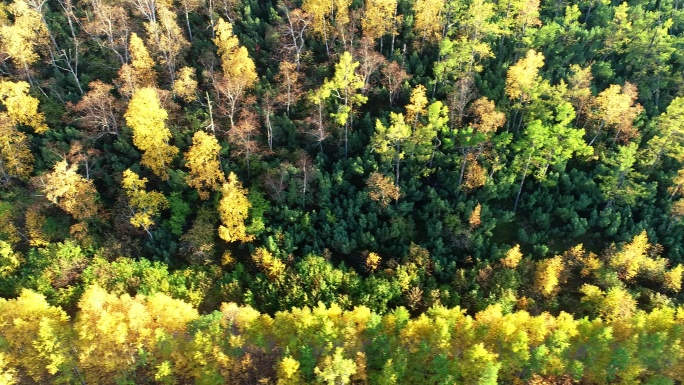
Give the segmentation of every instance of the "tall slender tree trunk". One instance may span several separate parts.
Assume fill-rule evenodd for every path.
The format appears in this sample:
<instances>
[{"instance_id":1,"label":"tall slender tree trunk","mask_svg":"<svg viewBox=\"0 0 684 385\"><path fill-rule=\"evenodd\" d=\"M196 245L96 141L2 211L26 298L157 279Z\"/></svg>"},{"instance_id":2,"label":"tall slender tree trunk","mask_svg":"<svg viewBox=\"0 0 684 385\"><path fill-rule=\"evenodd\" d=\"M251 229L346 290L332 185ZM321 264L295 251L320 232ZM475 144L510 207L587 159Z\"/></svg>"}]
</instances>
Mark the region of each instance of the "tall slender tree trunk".
<instances>
[{"instance_id":1,"label":"tall slender tree trunk","mask_svg":"<svg viewBox=\"0 0 684 385\"><path fill-rule=\"evenodd\" d=\"M190 43L193 43L193 37L190 24L189 21L189 12L187 8L187 5L184 6L184 10L185 16L187 29Z\"/></svg>"},{"instance_id":2,"label":"tall slender tree trunk","mask_svg":"<svg viewBox=\"0 0 684 385\"><path fill-rule=\"evenodd\" d=\"M464 177L464 174L467 162L467 157L468 153L467 151L463 151L463 159L462 164L460 169L460 173L458 183L459 193L460 191L460 187L462 186L462 182Z\"/></svg>"},{"instance_id":3,"label":"tall slender tree trunk","mask_svg":"<svg viewBox=\"0 0 684 385\"><path fill-rule=\"evenodd\" d=\"M521 194L524 184L524 183L531 159L532 153L530 153L524 169L522 178L518 192L516 198L513 211L516 212Z\"/></svg>"}]
</instances>

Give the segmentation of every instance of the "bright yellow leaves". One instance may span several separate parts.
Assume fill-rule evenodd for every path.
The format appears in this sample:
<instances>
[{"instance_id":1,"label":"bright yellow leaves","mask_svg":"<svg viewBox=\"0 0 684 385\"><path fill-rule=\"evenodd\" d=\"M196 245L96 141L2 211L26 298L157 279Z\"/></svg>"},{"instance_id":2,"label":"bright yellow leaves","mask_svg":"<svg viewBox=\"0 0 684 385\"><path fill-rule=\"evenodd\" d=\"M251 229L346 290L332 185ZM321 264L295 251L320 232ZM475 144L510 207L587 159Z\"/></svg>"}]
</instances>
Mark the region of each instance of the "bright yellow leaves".
<instances>
[{"instance_id":1,"label":"bright yellow leaves","mask_svg":"<svg viewBox=\"0 0 684 385\"><path fill-rule=\"evenodd\" d=\"M333 35L333 27L342 27L349 23L349 7L352 0L304 0L302 3L302 9L312 17L312 31L317 35L323 37L327 44L329 37Z\"/></svg>"},{"instance_id":2,"label":"bright yellow leaves","mask_svg":"<svg viewBox=\"0 0 684 385\"><path fill-rule=\"evenodd\" d=\"M250 87L257 81L257 76L254 63L249 56L245 46L240 46L237 38L232 33L232 28L231 24L220 19L216 29L216 38L213 40L218 47L218 52L221 59L222 68L225 76L234 81L236 86L241 86L245 89Z\"/></svg>"},{"instance_id":3,"label":"bright yellow leaves","mask_svg":"<svg viewBox=\"0 0 684 385\"><path fill-rule=\"evenodd\" d=\"M605 292L598 287L590 284L586 284L581 287L580 291L583 295L582 302L592 309L597 309L600 316L605 319L612 320L629 317L633 314L636 309L636 301L632 295L626 290L620 287L614 287Z\"/></svg>"},{"instance_id":4,"label":"bright yellow leaves","mask_svg":"<svg viewBox=\"0 0 684 385\"><path fill-rule=\"evenodd\" d=\"M15 252L10 244L4 241L0 241L0 278L4 279L14 274L21 264L24 258L17 252Z\"/></svg>"},{"instance_id":5,"label":"bright yellow leaves","mask_svg":"<svg viewBox=\"0 0 684 385\"><path fill-rule=\"evenodd\" d=\"M626 281L632 281L638 276L652 279L662 277L668 264L668 260L664 258L654 258L648 255L650 246L646 232L642 231L639 235L635 236L632 241L624 246L622 250L611 253L608 260L608 265L618 273L619 277Z\"/></svg>"},{"instance_id":6,"label":"bright yellow leaves","mask_svg":"<svg viewBox=\"0 0 684 385\"><path fill-rule=\"evenodd\" d=\"M395 16L397 8L397 0L367 0L365 6L365 12L364 17L362 20L363 35L373 41L382 37L387 34L395 34L396 32L395 26L397 19Z\"/></svg>"},{"instance_id":7,"label":"bright yellow leaves","mask_svg":"<svg viewBox=\"0 0 684 385\"><path fill-rule=\"evenodd\" d=\"M106 292L98 286L91 286L84 293L79 303L80 312L75 325L79 338L79 361L85 372L88 383L111 383L113 378L121 378L129 367L143 350L158 357L164 354L158 350L165 346L174 350L171 338L185 331L188 323L198 318L198 313L192 306L181 301L172 299L163 294L156 294L149 297L124 295L120 297Z\"/></svg>"},{"instance_id":8,"label":"bright yellow leaves","mask_svg":"<svg viewBox=\"0 0 684 385\"><path fill-rule=\"evenodd\" d=\"M127 97L131 97L137 90L143 87L153 87L156 83L156 74L154 70L155 63L141 38L136 33L132 33L129 42L129 51L131 59L131 64L124 64L119 71L119 91Z\"/></svg>"},{"instance_id":9,"label":"bright yellow leaves","mask_svg":"<svg viewBox=\"0 0 684 385\"><path fill-rule=\"evenodd\" d=\"M39 100L29 95L29 84L23 81L15 82L0 80L0 100L7 110L6 113L13 124L21 124L33 128L36 133L41 134L46 132L48 128L44 121L44 114L38 112L38 108Z\"/></svg>"},{"instance_id":10,"label":"bright yellow leaves","mask_svg":"<svg viewBox=\"0 0 684 385\"><path fill-rule=\"evenodd\" d=\"M514 269L518 267L518 265L522 259L523 255L520 251L520 245L516 245L506 252L506 257L501 260L501 264L510 269Z\"/></svg>"},{"instance_id":11,"label":"bright yellow leaves","mask_svg":"<svg viewBox=\"0 0 684 385\"><path fill-rule=\"evenodd\" d=\"M93 184L92 180L88 180L83 177L77 172L78 168L77 164L68 165L67 161L63 160L55 165L52 172L45 175L43 189L47 199L58 206L71 215L77 220L83 220L91 218L96 215L98 210L97 197L97 192Z\"/></svg>"},{"instance_id":12,"label":"bright yellow leaves","mask_svg":"<svg viewBox=\"0 0 684 385\"><path fill-rule=\"evenodd\" d=\"M133 144L143 152L141 164L148 167L153 173L163 180L168 179L167 167L179 150L168 143L171 137L171 133L165 124L168 114L161 106L155 88L143 88L135 92L128 106L125 116L127 124L133 131Z\"/></svg>"},{"instance_id":13,"label":"bright yellow leaves","mask_svg":"<svg viewBox=\"0 0 684 385\"><path fill-rule=\"evenodd\" d=\"M247 198L248 191L242 185L235 174L231 172L226 183L224 183L221 191L222 195L218 209L221 220L221 224L219 227L219 237L227 242L248 242L253 240L254 236L247 233L245 222L248 216L251 204Z\"/></svg>"},{"instance_id":14,"label":"bright yellow leaves","mask_svg":"<svg viewBox=\"0 0 684 385\"><path fill-rule=\"evenodd\" d=\"M193 137L193 144L185 155L186 165L190 170L186 180L189 186L197 189L201 199L205 200L209 198L209 190L217 190L219 185L225 182L225 178L218 158L218 154L221 148L216 138L202 131L197 131Z\"/></svg>"},{"instance_id":15,"label":"bright yellow leaves","mask_svg":"<svg viewBox=\"0 0 684 385\"><path fill-rule=\"evenodd\" d=\"M271 363L274 370L256 372L264 375L262 382L281 385L326 384L346 384L382 378L388 383L423 384L428 377L441 383L476 384L523 384L519 374L526 370L533 374L531 384L566 383L573 374L577 382L596 384L612 383L607 372L620 365L620 380L625 383L637 383L651 372L679 380L683 356L681 351L682 309L665 307L646 312L636 309L636 303L628 291L621 288L602 289L597 286L585 285L580 290L584 304L599 310L597 319L575 319L563 311L555 317L546 312L535 316L525 311L505 313L500 305L490 306L472 316L462 309L434 306L414 318L402 307L381 316L362 306L346 311L336 304L299 308L278 312L272 317L245 306L225 302L217 312L202 316L190 305L162 294L147 296L114 295L97 286L87 287L80 301L76 321L72 324L61 309L49 306L42 295L25 290L18 299L0 300L0 334L4 348L0 356L0 385L15 382L104 384L133 382L186 383L233 383ZM381 366L370 366L367 357L382 348Z\"/></svg>"},{"instance_id":16,"label":"bright yellow leaves","mask_svg":"<svg viewBox=\"0 0 684 385\"><path fill-rule=\"evenodd\" d=\"M12 178L16 178L22 180L27 180L33 169L34 158L30 150L27 136L23 133L16 129L15 125L10 117L5 113L0 113L0 177L5 185L9 184Z\"/></svg>"},{"instance_id":17,"label":"bright yellow leaves","mask_svg":"<svg viewBox=\"0 0 684 385\"><path fill-rule=\"evenodd\" d=\"M17 383L16 370L12 368L8 368L8 359L5 353L0 353L0 385L13 385Z\"/></svg>"},{"instance_id":18,"label":"bright yellow leaves","mask_svg":"<svg viewBox=\"0 0 684 385\"><path fill-rule=\"evenodd\" d=\"M534 98L531 96L534 94L540 81L539 70L543 67L545 58L542 53L538 53L534 50L529 50L524 58L520 59L517 63L508 69L506 81L506 92L510 99L522 102L527 102Z\"/></svg>"},{"instance_id":19,"label":"bright yellow leaves","mask_svg":"<svg viewBox=\"0 0 684 385\"><path fill-rule=\"evenodd\" d=\"M270 280L276 280L281 281L284 276L286 265L279 259L271 254L269 251L262 247L256 249L252 255L252 259L259 269L263 271Z\"/></svg>"},{"instance_id":20,"label":"bright yellow leaves","mask_svg":"<svg viewBox=\"0 0 684 385\"><path fill-rule=\"evenodd\" d=\"M233 33L232 25L221 18L220 18L214 27L215 37L213 40L215 45L217 46L217 52L220 58L228 60L230 56L239 46L239 40ZM222 66L227 65L227 61L222 61ZM223 67L224 71L229 70L229 68Z\"/></svg>"},{"instance_id":21,"label":"bright yellow leaves","mask_svg":"<svg viewBox=\"0 0 684 385\"><path fill-rule=\"evenodd\" d=\"M147 178L141 178L135 173L129 169L125 171L124 170L122 184L128 198L132 216L129 222L134 226L143 228L150 236L149 228L155 224L153 217L158 216L163 208L168 207L168 201L162 193L154 191L150 192L145 191L145 186L147 182Z\"/></svg>"},{"instance_id":22,"label":"bright yellow leaves","mask_svg":"<svg viewBox=\"0 0 684 385\"><path fill-rule=\"evenodd\" d=\"M191 102L197 99L196 93L198 85L197 81L195 78L195 72L194 68L188 67L182 67L178 73L173 85L173 90L176 96L180 97L187 102Z\"/></svg>"},{"instance_id":23,"label":"bright yellow leaves","mask_svg":"<svg viewBox=\"0 0 684 385\"><path fill-rule=\"evenodd\" d=\"M131 57L131 65L138 71L149 71L153 70L155 63L151 57L142 39L136 34L132 33L130 38L129 49ZM149 84L154 83L150 77L153 74L145 73L141 83L144 84Z\"/></svg>"},{"instance_id":24,"label":"bright yellow leaves","mask_svg":"<svg viewBox=\"0 0 684 385\"><path fill-rule=\"evenodd\" d=\"M633 122L643 109L638 103L635 104L638 94L636 87L632 84L627 82L622 87L618 85L612 85L598 95L595 100L593 116L595 121L599 122L598 132L604 127L613 128L615 132L614 141L619 140L625 142L638 136L638 132L633 126Z\"/></svg>"},{"instance_id":25,"label":"bright yellow leaves","mask_svg":"<svg viewBox=\"0 0 684 385\"><path fill-rule=\"evenodd\" d=\"M7 185L12 178L24 180L28 178L33 169L34 158L30 150L27 136L15 127L20 124L31 127L37 133L44 133L49 129L44 121L44 114L38 111L39 100L29 95L29 84L23 81L15 82L0 80L0 101L7 111L0 113L0 179Z\"/></svg>"},{"instance_id":26,"label":"bright yellow leaves","mask_svg":"<svg viewBox=\"0 0 684 385\"><path fill-rule=\"evenodd\" d=\"M535 288L545 297L550 297L558 291L559 287L558 287L562 280L562 274L565 268L562 257L560 256L554 256L556 257L546 259L538 263L535 276Z\"/></svg>"},{"instance_id":27,"label":"bright yellow leaves","mask_svg":"<svg viewBox=\"0 0 684 385\"><path fill-rule=\"evenodd\" d=\"M337 347L332 355L327 356L315 367L314 372L316 374L317 382L328 385L345 384L350 383L350 377L355 374L357 370L356 363L352 360L344 357L344 349L341 347Z\"/></svg>"},{"instance_id":28,"label":"bright yellow leaves","mask_svg":"<svg viewBox=\"0 0 684 385\"><path fill-rule=\"evenodd\" d=\"M413 8L415 13L414 18L414 27L416 34L421 36L424 41L437 42L442 35L442 28L444 21L443 9L445 4L445 0L417 0L414 4Z\"/></svg>"},{"instance_id":29,"label":"bright yellow leaves","mask_svg":"<svg viewBox=\"0 0 684 385\"><path fill-rule=\"evenodd\" d=\"M372 252L370 252L366 258L365 263L366 268L369 272L373 272L377 270L379 268L382 261L381 257L376 253Z\"/></svg>"},{"instance_id":30,"label":"bright yellow leaves","mask_svg":"<svg viewBox=\"0 0 684 385\"><path fill-rule=\"evenodd\" d=\"M60 371L67 369L65 365L69 362L69 352L66 342L71 340L69 318L62 309L50 306L42 295L25 289L17 299L8 300L0 299L0 333L8 353L5 357L9 366L20 367L24 368L30 377L38 383L45 383L45 374L54 375Z\"/></svg>"},{"instance_id":31,"label":"bright yellow leaves","mask_svg":"<svg viewBox=\"0 0 684 385\"><path fill-rule=\"evenodd\" d=\"M679 293L682 287L682 275L684 272L684 265L679 264L670 270L665 272L663 282L664 287L674 292Z\"/></svg>"},{"instance_id":32,"label":"bright yellow leaves","mask_svg":"<svg viewBox=\"0 0 684 385\"><path fill-rule=\"evenodd\" d=\"M0 26L0 52L7 54L14 63L16 68L20 68L28 73L28 67L38 59L37 48L48 44L48 32L42 21L41 15L30 7L26 0L15 0L6 8L13 17L14 24L7 23ZM0 24L4 18L0 16Z\"/></svg>"},{"instance_id":33,"label":"bright yellow leaves","mask_svg":"<svg viewBox=\"0 0 684 385\"><path fill-rule=\"evenodd\" d=\"M428 101L426 93L426 88L422 84L418 84L412 91L410 99L410 103L406 105L406 117L407 123L415 129L417 123L419 118L425 115L427 112Z\"/></svg>"},{"instance_id":34,"label":"bright yellow leaves","mask_svg":"<svg viewBox=\"0 0 684 385\"><path fill-rule=\"evenodd\" d=\"M326 80L321 88L312 96L312 100L317 103L321 100L325 100L332 97L340 101L337 112L331 115L339 125L346 126L353 108L353 106L359 106L366 102L368 98L357 92L363 88L363 78L356 72L359 62L355 62L349 52L345 52L340 56L340 60L335 66L335 73L332 79Z\"/></svg>"},{"instance_id":35,"label":"bright yellow leaves","mask_svg":"<svg viewBox=\"0 0 684 385\"><path fill-rule=\"evenodd\" d=\"M294 359L290 356L286 356L278 363L277 368L277 373L278 380L277 385L303 385L306 383L302 376L300 372L300 365L298 361Z\"/></svg>"},{"instance_id":36,"label":"bright yellow leaves","mask_svg":"<svg viewBox=\"0 0 684 385\"><path fill-rule=\"evenodd\" d=\"M252 88L258 79L254 62L249 56L247 49L243 46L239 46L239 41L233 34L232 25L220 18L215 27L215 36L214 43L216 44L218 53L221 59L221 63L223 71L223 76L216 84L217 90L221 93L225 94L229 101L229 116L231 123L231 127L235 125L234 118L238 104L247 89Z\"/></svg>"}]
</instances>

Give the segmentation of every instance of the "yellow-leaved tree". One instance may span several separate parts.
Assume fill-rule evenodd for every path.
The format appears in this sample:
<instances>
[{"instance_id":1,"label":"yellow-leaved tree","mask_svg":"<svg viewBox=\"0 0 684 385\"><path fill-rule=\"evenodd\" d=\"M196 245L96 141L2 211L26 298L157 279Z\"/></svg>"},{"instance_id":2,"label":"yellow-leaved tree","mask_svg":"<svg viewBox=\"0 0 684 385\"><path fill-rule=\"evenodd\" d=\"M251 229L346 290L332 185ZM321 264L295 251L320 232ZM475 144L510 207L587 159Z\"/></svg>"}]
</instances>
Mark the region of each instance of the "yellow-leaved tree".
<instances>
[{"instance_id":1,"label":"yellow-leaved tree","mask_svg":"<svg viewBox=\"0 0 684 385\"><path fill-rule=\"evenodd\" d=\"M246 91L254 86L258 78L255 65L244 46L240 46L237 37L233 34L232 25L220 18L215 27L215 39L213 40L217 47L217 51L221 59L221 63L224 76L215 83L217 91L222 94L227 98L229 104L228 109L228 114L231 124L231 128L235 125L234 118L241 101Z\"/></svg>"},{"instance_id":2,"label":"yellow-leaved tree","mask_svg":"<svg viewBox=\"0 0 684 385\"><path fill-rule=\"evenodd\" d=\"M554 256L556 257L545 259L537 264L535 276L535 289L544 297L550 297L556 294L559 288L559 284L562 283L563 279L562 275L565 269L565 265L561 256Z\"/></svg>"},{"instance_id":3,"label":"yellow-leaved tree","mask_svg":"<svg viewBox=\"0 0 684 385\"><path fill-rule=\"evenodd\" d=\"M217 190L220 185L225 182L225 178L221 168L218 156L221 146L216 138L202 131L197 131L193 137L193 143L189 150L185 155L186 166L191 170L186 178L188 186L196 188L201 199L205 200L209 198L209 191L213 190Z\"/></svg>"},{"instance_id":4,"label":"yellow-leaved tree","mask_svg":"<svg viewBox=\"0 0 684 385\"><path fill-rule=\"evenodd\" d=\"M227 182L222 185L222 197L220 201L218 210L221 220L221 224L218 229L220 238L228 242L233 242L237 241L244 242L248 242L254 239L253 235L247 234L245 222L247 218L251 204L247 198L248 190L242 187L241 183L232 171L228 177Z\"/></svg>"},{"instance_id":5,"label":"yellow-leaved tree","mask_svg":"<svg viewBox=\"0 0 684 385\"><path fill-rule=\"evenodd\" d=\"M541 77L538 71L543 67L545 59L543 53L538 53L534 50L529 50L524 58L522 58L508 69L506 81L506 93L512 101L516 101L520 104L524 104L536 98L539 91L539 86L541 82Z\"/></svg>"},{"instance_id":6,"label":"yellow-leaved tree","mask_svg":"<svg viewBox=\"0 0 684 385\"><path fill-rule=\"evenodd\" d=\"M171 133L165 124L169 114L161 107L157 93L154 88L145 87L136 91L128 106L125 116L127 125L133 130L133 144L143 152L141 164L148 167L152 172L163 180L167 180L169 176L166 168L180 149L169 144Z\"/></svg>"},{"instance_id":7,"label":"yellow-leaved tree","mask_svg":"<svg viewBox=\"0 0 684 385\"><path fill-rule=\"evenodd\" d=\"M442 30L445 19L443 12L445 4L445 0L418 0L413 4L414 16L414 29L417 35L422 37L423 42L437 42L442 36Z\"/></svg>"},{"instance_id":8,"label":"yellow-leaved tree","mask_svg":"<svg viewBox=\"0 0 684 385\"><path fill-rule=\"evenodd\" d=\"M156 17L144 24L148 35L148 43L155 53L160 64L166 67L169 74L169 78L171 85L176 81L176 68L182 57L182 54L190 45L183 35L183 33L177 22L177 16L170 6L171 2L157 1L153 3L156 9Z\"/></svg>"},{"instance_id":9,"label":"yellow-leaved tree","mask_svg":"<svg viewBox=\"0 0 684 385\"><path fill-rule=\"evenodd\" d=\"M0 17L0 52L4 53L13 62L15 67L23 71L30 81L31 77L29 66L38 60L37 48L48 45L48 32L45 26L42 22L42 17L38 12L31 8L26 0L15 0L5 8L12 16L13 23L9 23L9 18Z\"/></svg>"},{"instance_id":10,"label":"yellow-leaved tree","mask_svg":"<svg viewBox=\"0 0 684 385\"><path fill-rule=\"evenodd\" d=\"M0 299L0 336L2 336L4 352L8 353L5 357L10 367L22 368L36 383L54 383L59 379L54 376L62 377L60 382L70 383L72 367L69 342L73 340L68 316L61 308L50 306L43 295L27 290L23 290L18 298L9 300Z\"/></svg>"},{"instance_id":11,"label":"yellow-leaved tree","mask_svg":"<svg viewBox=\"0 0 684 385\"><path fill-rule=\"evenodd\" d=\"M78 173L78 164L69 165L65 159L55 165L52 172L45 175L43 181L43 191L46 195L47 199L58 206L71 215L77 220L83 220L91 218L97 214L98 209L97 196L97 192L92 181L85 178Z\"/></svg>"},{"instance_id":12,"label":"yellow-leaved tree","mask_svg":"<svg viewBox=\"0 0 684 385\"><path fill-rule=\"evenodd\" d=\"M6 186L12 178L24 180L29 177L33 169L34 158L30 150L27 135L17 129L17 125L29 126L37 133L43 133L49 130L44 120L44 114L38 111L39 100L29 95L29 84L22 81L16 82L0 80L0 103L5 107L6 111L0 113L0 178Z\"/></svg>"},{"instance_id":13,"label":"yellow-leaved tree","mask_svg":"<svg viewBox=\"0 0 684 385\"><path fill-rule=\"evenodd\" d=\"M118 85L120 93L128 99L134 94L136 90L142 87L153 87L156 83L156 74L154 69L155 63L141 38L136 33L132 33L130 37L128 50L130 54L131 60L130 64L124 64L119 71L119 79L115 83Z\"/></svg>"},{"instance_id":14,"label":"yellow-leaved tree","mask_svg":"<svg viewBox=\"0 0 684 385\"><path fill-rule=\"evenodd\" d=\"M147 182L147 178L141 178L134 172L129 169L123 172L122 186L125 191L129 201L129 206L131 213L130 223L134 226L143 228L152 239L152 235L149 229L155 224L153 217L159 215L161 210L168 206L168 201L162 193L155 191L149 192L145 191L145 186Z\"/></svg>"},{"instance_id":15,"label":"yellow-leaved tree","mask_svg":"<svg viewBox=\"0 0 684 385\"><path fill-rule=\"evenodd\" d=\"M0 115L0 178L5 186L14 178L24 180L29 177L33 168L34 158L30 150L27 136L16 128L9 116L3 112Z\"/></svg>"},{"instance_id":16,"label":"yellow-leaved tree","mask_svg":"<svg viewBox=\"0 0 684 385\"><path fill-rule=\"evenodd\" d=\"M396 16L397 10L397 0L366 0L364 17L362 21L362 27L364 36L374 41L381 38L385 35L390 33L394 36L397 32L395 27L398 20Z\"/></svg>"},{"instance_id":17,"label":"yellow-leaved tree","mask_svg":"<svg viewBox=\"0 0 684 385\"><path fill-rule=\"evenodd\" d=\"M195 69L190 67L183 67L178 71L177 76L173 84L173 91L176 96L181 97L185 101L189 103L197 99L196 93L198 84L195 75Z\"/></svg>"},{"instance_id":18,"label":"yellow-leaved tree","mask_svg":"<svg viewBox=\"0 0 684 385\"><path fill-rule=\"evenodd\" d=\"M399 186L395 185L394 181L390 178L378 172L372 172L366 183L369 198L374 201L379 203L385 209L392 200L397 201L401 195L401 192Z\"/></svg>"},{"instance_id":19,"label":"yellow-leaved tree","mask_svg":"<svg viewBox=\"0 0 684 385\"><path fill-rule=\"evenodd\" d=\"M36 133L41 134L46 132L48 128L44 120L44 114L38 111L39 100L29 95L29 84L22 81L16 82L0 80L0 101L6 109L6 113L14 124L21 124L33 128Z\"/></svg>"},{"instance_id":20,"label":"yellow-leaved tree","mask_svg":"<svg viewBox=\"0 0 684 385\"><path fill-rule=\"evenodd\" d=\"M591 145L597 139L604 129L609 128L615 132L613 139L613 143L619 141L626 143L630 140L639 136L638 130L634 127L633 122L642 111L642 106L636 102L638 95L638 91L635 85L627 82L622 86L613 84L599 94L595 99L592 113L590 114L594 122L594 127L590 131L595 134L589 144Z\"/></svg>"},{"instance_id":21,"label":"yellow-leaved tree","mask_svg":"<svg viewBox=\"0 0 684 385\"><path fill-rule=\"evenodd\" d=\"M171 335L178 335L184 332L187 324L198 317L197 311L190 305L158 293L148 297L140 296L132 297L127 294L120 296L108 293L98 286L90 286L85 291L79 302L80 311L74 327L79 334L78 345L79 359L88 383L107 383L124 382L130 374L129 368L136 365L136 361L140 360L143 352L147 353L146 360L156 360L148 363L152 367L157 366L158 370L156 377L164 376L163 362L154 362L165 356L158 348L167 348L172 355L177 348ZM175 369L168 366L169 371Z\"/></svg>"}]
</instances>

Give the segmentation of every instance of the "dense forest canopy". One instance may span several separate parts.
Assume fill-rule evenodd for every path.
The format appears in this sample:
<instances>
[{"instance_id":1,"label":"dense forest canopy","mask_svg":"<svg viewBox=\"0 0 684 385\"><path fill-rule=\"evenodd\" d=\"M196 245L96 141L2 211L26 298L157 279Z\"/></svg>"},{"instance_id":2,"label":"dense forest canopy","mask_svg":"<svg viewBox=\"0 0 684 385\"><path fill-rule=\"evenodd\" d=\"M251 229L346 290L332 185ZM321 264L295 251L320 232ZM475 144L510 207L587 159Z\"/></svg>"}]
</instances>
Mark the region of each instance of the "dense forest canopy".
<instances>
[{"instance_id":1,"label":"dense forest canopy","mask_svg":"<svg viewBox=\"0 0 684 385\"><path fill-rule=\"evenodd\" d=\"M0 3L0 383L399 384L591 383L670 384L684 380L682 293L684 220L684 4L681 0L633 1L498 0L16 0Z\"/></svg>"}]
</instances>

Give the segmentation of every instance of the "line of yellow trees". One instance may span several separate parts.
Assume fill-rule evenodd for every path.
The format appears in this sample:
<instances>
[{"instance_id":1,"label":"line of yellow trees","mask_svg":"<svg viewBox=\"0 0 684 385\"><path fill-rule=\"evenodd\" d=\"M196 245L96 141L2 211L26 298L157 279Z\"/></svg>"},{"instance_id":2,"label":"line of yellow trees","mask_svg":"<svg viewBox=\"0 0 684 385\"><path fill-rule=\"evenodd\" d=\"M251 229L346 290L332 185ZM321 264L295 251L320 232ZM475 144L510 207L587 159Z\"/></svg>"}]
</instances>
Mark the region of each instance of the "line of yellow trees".
<instances>
[{"instance_id":1,"label":"line of yellow trees","mask_svg":"<svg viewBox=\"0 0 684 385\"><path fill-rule=\"evenodd\" d=\"M381 317L363 306L346 312L337 306L295 309L270 316L250 308L224 303L219 311L202 316L190 305L162 294L147 296L112 295L98 286L90 286L81 298L77 314L72 318L58 307L50 306L42 295L26 290L16 299L0 300L0 384L61 383L88 384L385 384L548 384L581 382L587 384L673 384L684 379L684 309L663 308L595 319L575 319L567 313L531 315L525 311L503 314L500 305L492 306L472 317L459 308L434 307L415 319L402 307Z\"/></svg>"}]
</instances>

